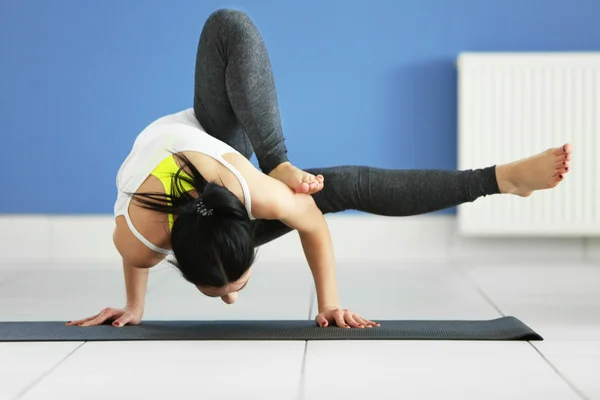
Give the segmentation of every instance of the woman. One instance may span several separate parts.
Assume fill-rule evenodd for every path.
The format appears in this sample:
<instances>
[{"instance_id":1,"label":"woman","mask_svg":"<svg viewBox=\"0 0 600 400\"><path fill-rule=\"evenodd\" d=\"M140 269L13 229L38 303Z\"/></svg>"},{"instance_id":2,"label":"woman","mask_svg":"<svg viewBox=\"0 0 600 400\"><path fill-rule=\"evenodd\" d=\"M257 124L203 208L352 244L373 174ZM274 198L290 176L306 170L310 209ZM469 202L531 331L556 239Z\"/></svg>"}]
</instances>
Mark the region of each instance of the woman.
<instances>
[{"instance_id":1,"label":"woman","mask_svg":"<svg viewBox=\"0 0 600 400\"><path fill-rule=\"evenodd\" d=\"M90 326L113 320L114 327L141 323L149 269L170 254L184 277L207 296L219 297L228 304L234 303L240 290L248 284L256 248L293 230L297 230L316 286L319 313L315 320L323 328L333 323L340 327L370 328L378 324L341 307L339 303L331 238L323 214L352 209L379 215L406 216L426 213L473 201L482 196L505 193L528 197L533 191L556 187L570 168L571 146L565 145L513 163L466 171L414 170L388 170L359 166L346 166L300 170L289 162L282 132L274 83L267 51L258 30L243 12L221 9L209 17L202 31L197 52L194 105L192 109L164 117L151 124L140 134L117 176L118 196L115 206L116 225L113 242L123 258L128 304L122 309L107 308L98 314L67 325ZM248 161L254 151L257 155L261 172Z\"/></svg>"}]
</instances>

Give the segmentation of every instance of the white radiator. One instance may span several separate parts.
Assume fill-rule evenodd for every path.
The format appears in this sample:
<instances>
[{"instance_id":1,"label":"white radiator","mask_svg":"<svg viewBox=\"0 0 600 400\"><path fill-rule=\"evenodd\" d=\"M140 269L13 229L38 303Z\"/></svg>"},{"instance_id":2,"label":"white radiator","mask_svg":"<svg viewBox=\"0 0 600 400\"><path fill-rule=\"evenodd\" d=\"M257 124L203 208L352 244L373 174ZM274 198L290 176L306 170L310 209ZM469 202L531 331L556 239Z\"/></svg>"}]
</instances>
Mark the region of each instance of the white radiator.
<instances>
[{"instance_id":1,"label":"white radiator","mask_svg":"<svg viewBox=\"0 0 600 400\"><path fill-rule=\"evenodd\" d=\"M458 169L477 168L513 161L568 142L573 144L574 150L570 171L558 188L535 192L531 197L523 198L510 195L490 196L457 207L459 232L466 236L600 236L600 53L466 53L459 56L458 63L459 124L458 131Z\"/></svg>"}]
</instances>

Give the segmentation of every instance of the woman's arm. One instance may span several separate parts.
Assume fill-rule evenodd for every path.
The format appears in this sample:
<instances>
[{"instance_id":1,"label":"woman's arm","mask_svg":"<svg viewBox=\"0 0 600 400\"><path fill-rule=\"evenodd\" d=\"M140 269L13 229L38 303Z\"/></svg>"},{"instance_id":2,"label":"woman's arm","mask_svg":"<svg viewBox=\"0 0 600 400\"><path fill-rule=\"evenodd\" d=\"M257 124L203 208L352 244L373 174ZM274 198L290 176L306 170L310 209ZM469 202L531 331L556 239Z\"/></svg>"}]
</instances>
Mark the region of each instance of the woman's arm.
<instances>
[{"instance_id":1,"label":"woman's arm","mask_svg":"<svg viewBox=\"0 0 600 400\"><path fill-rule=\"evenodd\" d=\"M141 252L139 250L139 244L131 233L122 217L117 220L113 236L113 242L122 259L127 299L127 307L136 310L141 314L143 314L149 274L149 269L164 259L164 255L155 254L147 249Z\"/></svg>"},{"instance_id":2,"label":"woman's arm","mask_svg":"<svg viewBox=\"0 0 600 400\"><path fill-rule=\"evenodd\" d=\"M271 193L270 197L259 195L258 202L253 196L253 202L257 202L258 213L257 218L272 219L280 220L291 228L298 231L303 249L305 255L315 282L319 312L332 308L338 308L340 303L336 276L336 267L332 241L327 222L311 196L293 193L287 186L281 187L279 180L271 187L272 182L262 182L264 193Z\"/></svg>"},{"instance_id":3,"label":"woman's arm","mask_svg":"<svg viewBox=\"0 0 600 400\"><path fill-rule=\"evenodd\" d=\"M306 205L305 213L301 215L297 214L295 210L287 210L278 219L293 229L297 230L301 239L302 247L313 276L315 284L318 302L318 307L319 313L329 309L340 307L335 265L335 261L332 241L328 226L323 215L313 201L311 205ZM302 197L310 197L307 194Z\"/></svg>"},{"instance_id":4,"label":"woman's arm","mask_svg":"<svg viewBox=\"0 0 600 400\"><path fill-rule=\"evenodd\" d=\"M306 258L315 282L318 301L319 313L326 309L339 307L339 296L336 278L335 263L332 240L326 220L310 195L296 193L285 184L258 171L251 163L241 156L227 157L242 174L247 182L250 190L252 205L252 213L257 219L280 220L291 228L298 231Z\"/></svg>"},{"instance_id":5,"label":"woman's arm","mask_svg":"<svg viewBox=\"0 0 600 400\"><path fill-rule=\"evenodd\" d=\"M128 263L124 259L123 264L127 300L126 304L126 308L136 311L141 316L144 312L145 302L149 273L149 268L138 268Z\"/></svg>"},{"instance_id":6,"label":"woman's arm","mask_svg":"<svg viewBox=\"0 0 600 400\"><path fill-rule=\"evenodd\" d=\"M70 326L79 326L84 327L101 325L108 321L113 321L114 326L121 327L128 324L135 325L140 323L144 312L145 298L149 272L149 268L138 268L133 266L124 259L123 264L126 288L127 300L125 308L114 308L108 307L93 316L77 320L66 322Z\"/></svg>"},{"instance_id":7,"label":"woman's arm","mask_svg":"<svg viewBox=\"0 0 600 400\"><path fill-rule=\"evenodd\" d=\"M127 301L125 308L115 308L107 307L97 314L87 318L68 322L67 325L76 326L88 326L101 325L107 321L111 320L115 326L123 326L127 324L140 324L144 312L147 287L149 275L149 269L154 261L152 257L145 256L138 252L132 251L133 247L130 245L130 241L123 228L123 221L118 220L113 235L113 242L122 259L122 263L125 282L126 294ZM138 257L132 260L132 256Z\"/></svg>"}]
</instances>

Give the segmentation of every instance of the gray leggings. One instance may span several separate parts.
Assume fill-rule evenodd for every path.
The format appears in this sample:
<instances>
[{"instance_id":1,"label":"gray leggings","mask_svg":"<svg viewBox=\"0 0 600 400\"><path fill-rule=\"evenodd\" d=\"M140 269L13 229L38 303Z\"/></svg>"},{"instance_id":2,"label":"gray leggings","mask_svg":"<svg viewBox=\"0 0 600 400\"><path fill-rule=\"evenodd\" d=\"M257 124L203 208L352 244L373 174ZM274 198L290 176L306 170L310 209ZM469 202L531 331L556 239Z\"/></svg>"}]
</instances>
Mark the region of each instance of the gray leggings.
<instances>
[{"instance_id":1,"label":"gray leggings","mask_svg":"<svg viewBox=\"0 0 600 400\"><path fill-rule=\"evenodd\" d=\"M211 14L204 25L198 45L195 76L194 111L198 120L208 133L230 145L249 159L255 151L261 171L267 174L282 162L288 161L278 106L277 97L270 61L264 42L259 32L247 15L240 11L223 9ZM312 196L323 214L350 210L357 210L373 214L388 216L409 216L427 213L474 201L479 197L499 193L494 166L481 169L459 171L443 170L394 170L363 166L338 166L306 169L310 173L323 175L325 179L324 189ZM256 246L264 244L289 232L290 228L279 221L256 220Z\"/></svg>"}]
</instances>

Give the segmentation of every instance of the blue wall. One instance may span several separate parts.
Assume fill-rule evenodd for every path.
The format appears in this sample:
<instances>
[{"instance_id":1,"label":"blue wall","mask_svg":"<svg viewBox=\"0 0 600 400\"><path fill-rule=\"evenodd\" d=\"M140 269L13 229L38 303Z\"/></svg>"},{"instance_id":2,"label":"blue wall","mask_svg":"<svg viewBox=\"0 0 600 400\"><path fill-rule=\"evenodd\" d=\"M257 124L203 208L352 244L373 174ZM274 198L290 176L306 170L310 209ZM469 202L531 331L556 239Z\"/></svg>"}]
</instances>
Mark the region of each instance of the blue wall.
<instances>
[{"instance_id":1,"label":"blue wall","mask_svg":"<svg viewBox=\"0 0 600 400\"><path fill-rule=\"evenodd\" d=\"M453 62L460 51L597 50L600 46L600 1L518 0L418 0L306 1L240 0L233 3L209 0L146 1L0 1L0 158L4 167L0 213L111 213L115 194L115 174L138 132L153 119L191 106L194 60L197 41L204 19L216 8L229 6L247 10L263 34L272 58L284 126L292 160L301 167L347 164L363 164L393 168L456 168L456 74Z\"/></svg>"}]
</instances>

